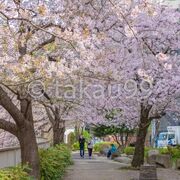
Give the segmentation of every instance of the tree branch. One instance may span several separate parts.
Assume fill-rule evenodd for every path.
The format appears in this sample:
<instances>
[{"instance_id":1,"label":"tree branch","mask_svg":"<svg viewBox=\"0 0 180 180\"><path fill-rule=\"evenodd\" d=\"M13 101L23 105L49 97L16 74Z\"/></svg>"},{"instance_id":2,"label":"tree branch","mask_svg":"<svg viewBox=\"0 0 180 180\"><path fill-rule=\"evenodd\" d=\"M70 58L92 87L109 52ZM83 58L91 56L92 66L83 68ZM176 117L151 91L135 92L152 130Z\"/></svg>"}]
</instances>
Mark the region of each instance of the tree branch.
<instances>
[{"instance_id":1,"label":"tree branch","mask_svg":"<svg viewBox=\"0 0 180 180\"><path fill-rule=\"evenodd\" d=\"M16 138L18 134L18 130L17 127L15 123L9 122L3 119L0 119L0 128L6 131L7 131L12 134L16 136Z\"/></svg>"},{"instance_id":2,"label":"tree branch","mask_svg":"<svg viewBox=\"0 0 180 180\"><path fill-rule=\"evenodd\" d=\"M55 123L55 121L48 107L45 106L45 109L50 122L51 122L53 126Z\"/></svg>"},{"instance_id":3,"label":"tree branch","mask_svg":"<svg viewBox=\"0 0 180 180\"><path fill-rule=\"evenodd\" d=\"M19 94L7 85L2 82L0 82L1 84L9 90L16 95Z\"/></svg>"},{"instance_id":4,"label":"tree branch","mask_svg":"<svg viewBox=\"0 0 180 180\"><path fill-rule=\"evenodd\" d=\"M1 11L0 10L0 14L4 16L8 21L14 21L12 20L19 21L24 21L28 23L35 28L44 32L58 38L59 39L64 40L62 41L66 42L71 45L72 48L77 52L78 52L74 45L73 44L73 43L68 40L67 40L62 37L60 37L56 34L47 30L46 29L35 24L31 21L29 19L23 18L13 17L9 17L4 13Z\"/></svg>"},{"instance_id":5,"label":"tree branch","mask_svg":"<svg viewBox=\"0 0 180 180\"><path fill-rule=\"evenodd\" d=\"M0 105L4 107L3 108L7 110L7 111L12 117L16 123L18 125L19 125L24 121L24 117L22 113L20 111L11 100L8 95L3 89L0 85Z\"/></svg>"},{"instance_id":6,"label":"tree branch","mask_svg":"<svg viewBox=\"0 0 180 180\"><path fill-rule=\"evenodd\" d=\"M44 41L44 42L40 44L28 53L32 55L35 51L37 51L41 49L46 45L51 43L55 41L55 37L53 35L51 38L46 41Z\"/></svg>"}]
</instances>

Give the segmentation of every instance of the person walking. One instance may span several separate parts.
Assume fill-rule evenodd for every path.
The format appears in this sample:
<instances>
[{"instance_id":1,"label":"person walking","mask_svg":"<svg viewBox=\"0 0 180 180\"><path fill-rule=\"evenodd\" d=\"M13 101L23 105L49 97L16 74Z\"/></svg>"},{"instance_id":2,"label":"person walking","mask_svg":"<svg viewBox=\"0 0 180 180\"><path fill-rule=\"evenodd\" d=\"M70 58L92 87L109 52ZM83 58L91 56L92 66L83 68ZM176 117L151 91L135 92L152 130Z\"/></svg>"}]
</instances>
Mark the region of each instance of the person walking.
<instances>
[{"instance_id":1,"label":"person walking","mask_svg":"<svg viewBox=\"0 0 180 180\"><path fill-rule=\"evenodd\" d=\"M88 142L88 146L87 144L88 150L89 159L93 158L92 157L93 145L93 141L91 137L89 141Z\"/></svg>"},{"instance_id":2,"label":"person walking","mask_svg":"<svg viewBox=\"0 0 180 180\"><path fill-rule=\"evenodd\" d=\"M79 140L80 154L81 158L84 158L84 151L85 139L82 134L81 136L80 134Z\"/></svg>"}]
</instances>

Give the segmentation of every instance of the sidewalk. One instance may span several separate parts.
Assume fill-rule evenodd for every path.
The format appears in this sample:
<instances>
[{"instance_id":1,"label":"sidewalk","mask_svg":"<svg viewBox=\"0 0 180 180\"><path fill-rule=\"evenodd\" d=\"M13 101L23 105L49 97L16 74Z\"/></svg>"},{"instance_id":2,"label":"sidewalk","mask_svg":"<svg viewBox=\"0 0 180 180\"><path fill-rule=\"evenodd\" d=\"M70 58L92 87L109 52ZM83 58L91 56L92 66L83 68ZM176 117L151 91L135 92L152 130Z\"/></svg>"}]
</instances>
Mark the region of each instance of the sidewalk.
<instances>
[{"instance_id":1,"label":"sidewalk","mask_svg":"<svg viewBox=\"0 0 180 180\"><path fill-rule=\"evenodd\" d=\"M80 158L78 153L73 153L74 165L70 167L68 169L66 174L64 180L125 180L138 179L139 175L139 171L127 170L119 169L122 167L127 165L123 164L109 160L105 157L99 157L95 155L92 159L88 159L88 157L86 154L84 159ZM161 180L180 180L180 171L176 171L168 169L158 169L158 178Z\"/></svg>"}]
</instances>

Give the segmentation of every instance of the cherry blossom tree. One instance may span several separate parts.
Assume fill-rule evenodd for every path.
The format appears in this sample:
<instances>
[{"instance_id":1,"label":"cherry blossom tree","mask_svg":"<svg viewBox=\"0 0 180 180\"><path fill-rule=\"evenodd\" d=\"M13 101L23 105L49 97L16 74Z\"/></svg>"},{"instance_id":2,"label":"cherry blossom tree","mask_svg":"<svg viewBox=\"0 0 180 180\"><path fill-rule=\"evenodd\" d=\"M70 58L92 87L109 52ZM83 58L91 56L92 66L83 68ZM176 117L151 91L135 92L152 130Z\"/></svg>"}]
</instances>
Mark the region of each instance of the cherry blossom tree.
<instances>
[{"instance_id":1,"label":"cherry blossom tree","mask_svg":"<svg viewBox=\"0 0 180 180\"><path fill-rule=\"evenodd\" d=\"M46 111L48 119L50 123L51 127L53 131L53 145L58 145L56 144L64 143L64 139L65 127L66 129L65 125L66 117L71 109L72 109L73 105L73 103L67 102L61 102L63 101L56 103L49 103L41 102L43 105Z\"/></svg>"},{"instance_id":2,"label":"cherry blossom tree","mask_svg":"<svg viewBox=\"0 0 180 180\"><path fill-rule=\"evenodd\" d=\"M134 157L131 165L138 168L144 161L144 145L148 127L153 119L159 119L169 111L175 111L179 112L179 107L177 101L180 92L180 88L179 84L180 80L179 74L180 68L179 66L180 56L178 56L180 31L179 20L180 15L179 10L171 7L158 5L144 1L134 1L122 2L110 1L89 1L86 5L88 6L86 11L87 17L89 14L91 25L89 28L89 32L96 37L92 43L96 43L96 47L94 60L90 63L81 75L87 79L94 86L88 87L87 93L91 97L85 99L84 104L86 108L81 110L80 117L87 116L89 121L93 121L97 123L103 121L107 111L114 109L122 109L122 114L124 118L119 118L120 121L125 121L131 124L138 124L138 131ZM96 93L101 95L93 97ZM97 38L100 33L102 38ZM109 94L109 89L114 89ZM99 91L95 85L98 84Z\"/></svg>"},{"instance_id":3,"label":"cherry blossom tree","mask_svg":"<svg viewBox=\"0 0 180 180\"><path fill-rule=\"evenodd\" d=\"M162 117L166 112L176 108L176 98L178 97L180 80L179 57L177 53L179 49L179 20L180 14L178 10L164 6L155 5L145 0L130 0L126 1L106 0L94 0L64 1L57 0L53 1L25 1L27 0L13 1L6 0L1 2L0 6L1 34L1 58L3 62L1 68L0 104L11 116L14 122L9 122L4 119L1 120L0 127L18 137L21 147L23 163L29 163L32 168L34 177L39 178L39 163L34 129L32 107L34 98L26 90L26 86L30 87L29 91L34 92L34 86L28 86L33 80L41 80L47 87L54 77L60 79L64 76L70 79L74 77L78 77L83 78L84 87L89 86L82 91L86 96L80 96L81 106L74 108L72 113L69 116L77 119L96 123L103 122L107 112L114 110L121 110L121 116L108 123L115 124L120 122L124 122L130 126L134 126L138 124L139 129L133 162L132 165L138 168L144 161L144 143L148 128L152 120ZM57 113L57 118L59 118L59 113L56 109L61 109L54 105L50 109ZM16 99L12 101L9 94L16 94ZM19 106L16 105L15 101L19 101ZM78 93L82 93L79 88Z\"/></svg>"},{"instance_id":4,"label":"cherry blossom tree","mask_svg":"<svg viewBox=\"0 0 180 180\"><path fill-rule=\"evenodd\" d=\"M28 1L24 0L20 1L12 0L13 1L6 0L0 2L1 37L1 67L0 71L1 75L0 98L0 105L9 113L13 120L14 121L8 121L5 119L1 119L0 127L14 135L18 138L21 148L22 163L24 164L28 163L32 171L29 173L37 179L40 178L38 150L35 135L32 109L33 103L33 99L27 90L27 85L34 80L43 78L47 80L52 78L54 70L52 65L54 61L57 61L56 66L56 75L62 75L63 71L69 71L68 67L71 62L67 60L72 58L73 56L76 61L77 51L73 44L79 36L73 35L79 33L74 29L72 30L68 24L68 18L73 15L66 16L64 11L62 2L57 0L52 2L48 1ZM52 57L51 52L56 50L59 46L64 46L61 49L61 56L56 57ZM16 96L12 101L10 93ZM67 12L72 12L71 5ZM67 24L64 28L64 22ZM63 16L65 20L63 23ZM18 105L15 104L19 101Z\"/></svg>"}]
</instances>

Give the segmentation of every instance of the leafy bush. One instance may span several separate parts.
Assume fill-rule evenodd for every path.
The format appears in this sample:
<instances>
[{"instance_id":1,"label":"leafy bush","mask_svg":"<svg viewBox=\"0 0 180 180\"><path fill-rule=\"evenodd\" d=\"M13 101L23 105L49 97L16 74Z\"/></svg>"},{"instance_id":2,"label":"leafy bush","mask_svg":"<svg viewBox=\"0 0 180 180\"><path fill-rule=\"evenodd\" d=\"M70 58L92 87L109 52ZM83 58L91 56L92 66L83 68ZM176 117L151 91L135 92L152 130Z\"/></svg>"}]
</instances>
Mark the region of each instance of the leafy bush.
<instances>
[{"instance_id":1,"label":"leafy bush","mask_svg":"<svg viewBox=\"0 0 180 180\"><path fill-rule=\"evenodd\" d=\"M158 149L160 154L170 154L167 148L160 148Z\"/></svg>"},{"instance_id":2,"label":"leafy bush","mask_svg":"<svg viewBox=\"0 0 180 180\"><path fill-rule=\"evenodd\" d=\"M171 155L172 159L175 160L179 158L180 158L180 149L177 145L177 147L173 147L161 148L156 149L159 150L159 153L162 154L167 154ZM146 158L149 150L155 149L156 148L147 148L146 146L145 150L145 154Z\"/></svg>"},{"instance_id":3,"label":"leafy bush","mask_svg":"<svg viewBox=\"0 0 180 180\"><path fill-rule=\"evenodd\" d=\"M128 155L133 155L135 150L135 147L129 147L131 146L127 147L124 149L124 153ZM161 154L170 154L167 148L160 148L158 149L160 153ZM147 157L149 151L154 149L156 148L149 147L145 147L144 152L145 153L145 157Z\"/></svg>"},{"instance_id":4,"label":"leafy bush","mask_svg":"<svg viewBox=\"0 0 180 180\"><path fill-rule=\"evenodd\" d=\"M65 170L68 165L72 164L71 153L69 149L66 145L57 145L56 147L52 147L48 149L42 149L39 151L40 157L41 176L41 180L58 180L62 179L63 173L64 175ZM29 177L27 172L29 171L28 167L25 167L17 166L15 167L9 168L0 170L0 180L33 180L33 178Z\"/></svg>"},{"instance_id":5,"label":"leafy bush","mask_svg":"<svg viewBox=\"0 0 180 180\"><path fill-rule=\"evenodd\" d=\"M177 147L173 147L161 148L158 149L161 155L162 154L167 154L171 155L173 161L179 158L180 158L180 149L177 145Z\"/></svg>"},{"instance_id":6,"label":"leafy bush","mask_svg":"<svg viewBox=\"0 0 180 180\"><path fill-rule=\"evenodd\" d=\"M0 170L0 179L5 180L32 180L32 178L28 176L27 172L25 172L29 169L27 167L17 166L15 167L9 168Z\"/></svg>"},{"instance_id":7,"label":"leafy bush","mask_svg":"<svg viewBox=\"0 0 180 180\"><path fill-rule=\"evenodd\" d=\"M71 133L71 137L74 141L75 142L71 141L72 144L69 143L70 147L71 147L72 151L76 151L79 150L79 143L77 140L75 143L76 138L75 140L75 133ZM91 136L88 131L83 131L83 137L84 137L86 142L92 137ZM85 150L87 150L87 143L86 143L85 144Z\"/></svg>"},{"instance_id":8,"label":"leafy bush","mask_svg":"<svg viewBox=\"0 0 180 180\"><path fill-rule=\"evenodd\" d=\"M75 142L71 147L72 151L76 151L80 149L79 144L79 142ZM85 143L85 147L84 147L86 151L87 149L87 143Z\"/></svg>"},{"instance_id":9,"label":"leafy bush","mask_svg":"<svg viewBox=\"0 0 180 180\"><path fill-rule=\"evenodd\" d=\"M68 143L70 146L75 143L76 139L75 134L76 133L72 132L68 135Z\"/></svg>"},{"instance_id":10,"label":"leafy bush","mask_svg":"<svg viewBox=\"0 0 180 180\"><path fill-rule=\"evenodd\" d=\"M40 157L41 175L41 180L57 180L61 179L64 173L67 166L71 164L72 164L71 155L71 153L67 146L63 145L57 145L56 147L52 147L48 149L41 149L40 152Z\"/></svg>"},{"instance_id":11,"label":"leafy bush","mask_svg":"<svg viewBox=\"0 0 180 180\"><path fill-rule=\"evenodd\" d=\"M76 151L79 150L79 142L77 142L73 144L72 147L72 151Z\"/></svg>"},{"instance_id":12,"label":"leafy bush","mask_svg":"<svg viewBox=\"0 0 180 180\"><path fill-rule=\"evenodd\" d=\"M148 156L148 152L151 150L156 149L152 147L145 147L144 152L146 159Z\"/></svg>"},{"instance_id":13,"label":"leafy bush","mask_svg":"<svg viewBox=\"0 0 180 180\"><path fill-rule=\"evenodd\" d=\"M126 147L124 150L124 153L128 155L134 155L135 149L135 147L128 146L130 147ZM151 147L145 147L144 152L146 158L148 155L148 153L149 151L155 149Z\"/></svg>"},{"instance_id":14,"label":"leafy bush","mask_svg":"<svg viewBox=\"0 0 180 180\"><path fill-rule=\"evenodd\" d=\"M174 148L176 149L172 149L172 157L176 159L180 158L180 148Z\"/></svg>"},{"instance_id":15,"label":"leafy bush","mask_svg":"<svg viewBox=\"0 0 180 180\"><path fill-rule=\"evenodd\" d=\"M170 154L172 158L172 160L176 160L176 159L180 158L180 147L168 147L166 148L160 148L156 149L160 151L158 152L161 154ZM133 155L135 150L135 148L133 147L127 147L124 149L124 153L128 155ZM145 151L145 157L147 157L149 151L157 148L148 147L145 147L144 153Z\"/></svg>"},{"instance_id":16,"label":"leafy bush","mask_svg":"<svg viewBox=\"0 0 180 180\"><path fill-rule=\"evenodd\" d=\"M133 155L135 150L135 147L127 147L124 149L124 153L128 155Z\"/></svg>"},{"instance_id":17,"label":"leafy bush","mask_svg":"<svg viewBox=\"0 0 180 180\"><path fill-rule=\"evenodd\" d=\"M173 160L175 160L179 158L180 158L180 148L178 147L168 147L167 149Z\"/></svg>"},{"instance_id":18,"label":"leafy bush","mask_svg":"<svg viewBox=\"0 0 180 180\"><path fill-rule=\"evenodd\" d=\"M83 135L86 141L88 141L91 137L91 136L88 131L83 131Z\"/></svg>"},{"instance_id":19,"label":"leafy bush","mask_svg":"<svg viewBox=\"0 0 180 180\"><path fill-rule=\"evenodd\" d=\"M112 143L113 142L99 142L101 143L96 143L94 146L94 151L97 152L102 152L104 149L109 148L110 148L110 146ZM112 144L115 144L117 147L117 144L115 143Z\"/></svg>"}]
</instances>

